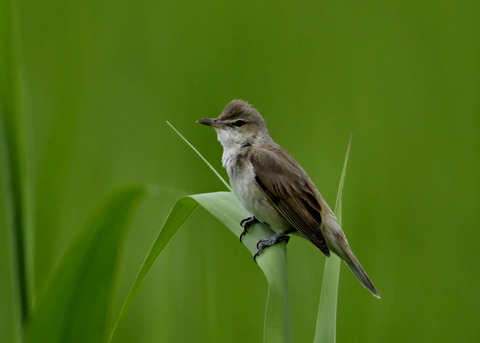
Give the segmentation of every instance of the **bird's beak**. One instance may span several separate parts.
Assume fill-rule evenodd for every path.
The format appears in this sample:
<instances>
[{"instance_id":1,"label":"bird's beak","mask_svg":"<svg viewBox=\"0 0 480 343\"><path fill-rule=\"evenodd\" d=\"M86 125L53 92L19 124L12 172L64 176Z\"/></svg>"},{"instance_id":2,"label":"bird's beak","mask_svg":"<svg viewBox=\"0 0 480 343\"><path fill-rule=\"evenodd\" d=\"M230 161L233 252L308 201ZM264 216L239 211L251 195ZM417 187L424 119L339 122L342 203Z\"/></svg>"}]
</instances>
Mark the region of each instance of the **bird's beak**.
<instances>
[{"instance_id":1,"label":"bird's beak","mask_svg":"<svg viewBox=\"0 0 480 343\"><path fill-rule=\"evenodd\" d=\"M219 121L215 118L203 118L205 119L200 119L195 122L201 124L205 125L210 126L217 128L224 128L228 126L226 125L220 121Z\"/></svg>"}]
</instances>

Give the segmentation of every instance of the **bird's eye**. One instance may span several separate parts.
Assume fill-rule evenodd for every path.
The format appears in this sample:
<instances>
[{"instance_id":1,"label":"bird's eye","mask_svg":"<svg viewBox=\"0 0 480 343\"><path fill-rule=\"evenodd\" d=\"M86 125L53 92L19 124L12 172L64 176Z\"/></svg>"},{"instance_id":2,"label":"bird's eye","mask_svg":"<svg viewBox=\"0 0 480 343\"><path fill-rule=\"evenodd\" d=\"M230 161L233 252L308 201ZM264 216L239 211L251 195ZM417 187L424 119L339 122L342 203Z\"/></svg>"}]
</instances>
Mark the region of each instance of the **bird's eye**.
<instances>
[{"instance_id":1,"label":"bird's eye","mask_svg":"<svg viewBox=\"0 0 480 343\"><path fill-rule=\"evenodd\" d=\"M244 125L245 123L245 121L241 120L236 120L233 124L238 127L240 127Z\"/></svg>"}]
</instances>

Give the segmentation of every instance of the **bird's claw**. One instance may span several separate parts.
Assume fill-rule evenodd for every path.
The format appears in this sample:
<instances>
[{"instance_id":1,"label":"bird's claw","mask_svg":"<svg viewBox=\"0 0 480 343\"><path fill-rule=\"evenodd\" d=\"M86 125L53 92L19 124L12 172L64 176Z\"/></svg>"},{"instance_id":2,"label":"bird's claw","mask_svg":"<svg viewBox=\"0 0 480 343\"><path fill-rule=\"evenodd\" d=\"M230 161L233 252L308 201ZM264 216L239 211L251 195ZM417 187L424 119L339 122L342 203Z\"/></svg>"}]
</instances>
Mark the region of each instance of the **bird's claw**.
<instances>
[{"instance_id":1,"label":"bird's claw","mask_svg":"<svg viewBox=\"0 0 480 343\"><path fill-rule=\"evenodd\" d=\"M284 244L287 244L290 238L285 232L280 232L266 239L262 239L257 242L257 251L254 255L253 257L255 262L256 262L256 258L262 253L264 249L271 246L283 241L287 242Z\"/></svg>"},{"instance_id":2,"label":"bird's claw","mask_svg":"<svg viewBox=\"0 0 480 343\"><path fill-rule=\"evenodd\" d=\"M254 224L259 222L257 218L254 216L243 219L240 223L240 224L243 228L243 230L240 236L240 241L241 243L244 236L245 236L249 227Z\"/></svg>"}]
</instances>

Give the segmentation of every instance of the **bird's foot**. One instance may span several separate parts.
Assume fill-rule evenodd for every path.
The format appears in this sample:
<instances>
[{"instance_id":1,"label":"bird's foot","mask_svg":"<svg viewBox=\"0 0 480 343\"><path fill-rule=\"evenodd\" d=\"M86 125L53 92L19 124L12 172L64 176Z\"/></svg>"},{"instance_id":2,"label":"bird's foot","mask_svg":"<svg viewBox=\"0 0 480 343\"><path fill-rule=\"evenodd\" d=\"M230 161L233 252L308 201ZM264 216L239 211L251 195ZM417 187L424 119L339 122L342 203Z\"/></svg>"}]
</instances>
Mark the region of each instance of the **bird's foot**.
<instances>
[{"instance_id":1,"label":"bird's foot","mask_svg":"<svg viewBox=\"0 0 480 343\"><path fill-rule=\"evenodd\" d=\"M240 224L243 228L243 230L240 236L240 241L241 243L244 236L245 236L249 227L254 224L259 222L259 220L254 216L243 219L240 223Z\"/></svg>"},{"instance_id":2,"label":"bird's foot","mask_svg":"<svg viewBox=\"0 0 480 343\"><path fill-rule=\"evenodd\" d=\"M254 256L254 261L256 261L256 259L263 251L266 248L281 242L285 241L287 245L290 238L287 234L294 232L295 230L296 229L290 230L290 229L283 232L281 232L277 233L270 237L266 239L259 240L257 244L257 249L258 249Z\"/></svg>"}]
</instances>

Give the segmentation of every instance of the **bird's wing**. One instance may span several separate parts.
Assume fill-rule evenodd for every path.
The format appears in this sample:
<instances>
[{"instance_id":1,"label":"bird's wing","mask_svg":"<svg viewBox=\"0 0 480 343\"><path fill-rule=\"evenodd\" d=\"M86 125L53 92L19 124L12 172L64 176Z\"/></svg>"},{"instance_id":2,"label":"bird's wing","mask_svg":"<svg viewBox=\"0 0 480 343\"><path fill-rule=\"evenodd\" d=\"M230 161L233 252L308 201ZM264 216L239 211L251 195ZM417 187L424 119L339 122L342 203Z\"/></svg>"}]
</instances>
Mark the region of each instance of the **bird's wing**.
<instances>
[{"instance_id":1,"label":"bird's wing","mask_svg":"<svg viewBox=\"0 0 480 343\"><path fill-rule=\"evenodd\" d=\"M313 183L305 172L291 156L287 153L278 145L273 145L267 148L251 147L249 157L256 173L256 181L259 186L264 192L272 203L288 222L313 243L326 255L329 256L330 252L325 240L321 227L322 220L321 213L320 196ZM278 154L283 155L281 161L277 158Z\"/></svg>"}]
</instances>

